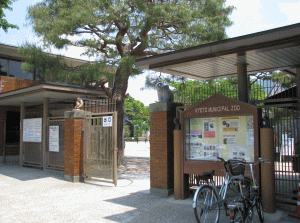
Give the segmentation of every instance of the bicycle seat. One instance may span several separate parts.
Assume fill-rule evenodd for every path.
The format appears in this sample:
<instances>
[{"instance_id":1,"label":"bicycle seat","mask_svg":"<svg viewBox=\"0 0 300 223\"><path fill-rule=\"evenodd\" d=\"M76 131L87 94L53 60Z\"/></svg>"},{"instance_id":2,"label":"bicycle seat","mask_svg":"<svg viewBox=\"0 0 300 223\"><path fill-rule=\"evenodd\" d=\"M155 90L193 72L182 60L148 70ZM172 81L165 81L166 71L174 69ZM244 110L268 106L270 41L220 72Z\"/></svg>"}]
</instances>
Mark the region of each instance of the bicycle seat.
<instances>
[{"instance_id":1,"label":"bicycle seat","mask_svg":"<svg viewBox=\"0 0 300 223\"><path fill-rule=\"evenodd\" d=\"M238 175L236 176L232 176L231 179L234 180L244 180L244 176L242 175Z\"/></svg>"},{"instance_id":2,"label":"bicycle seat","mask_svg":"<svg viewBox=\"0 0 300 223\"><path fill-rule=\"evenodd\" d=\"M210 170L212 171L203 172L202 175L204 177L214 176L215 174L215 170Z\"/></svg>"}]
</instances>

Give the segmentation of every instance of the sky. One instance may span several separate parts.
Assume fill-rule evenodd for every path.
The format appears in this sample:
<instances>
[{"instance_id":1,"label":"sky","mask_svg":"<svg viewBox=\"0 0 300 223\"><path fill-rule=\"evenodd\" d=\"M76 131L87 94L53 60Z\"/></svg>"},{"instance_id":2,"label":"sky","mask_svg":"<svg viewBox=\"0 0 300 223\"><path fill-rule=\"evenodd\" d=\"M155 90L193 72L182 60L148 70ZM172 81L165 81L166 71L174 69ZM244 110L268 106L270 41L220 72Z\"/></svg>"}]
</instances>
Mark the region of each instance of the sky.
<instances>
[{"instance_id":1,"label":"sky","mask_svg":"<svg viewBox=\"0 0 300 223\"><path fill-rule=\"evenodd\" d=\"M236 8L230 16L230 18L234 24L226 29L226 33L229 38L236 37L258 32L298 23L300 23L300 15L299 11L300 7L300 0L227 0L225 5L231 5ZM28 20L26 20L27 10L26 12L28 6L33 5L41 0L16 0L12 5L13 11L5 11L7 21L12 24L16 24L21 28L18 30L10 28L6 34L1 28L0 33L0 43L13 46L20 46L26 42L33 43L38 43L40 40L35 34ZM130 78L127 92L134 98L144 103L145 107L158 100L156 90L145 90L141 91L141 88L144 87L144 83L147 72L138 76ZM60 54L70 57L86 60L91 60L87 57L81 56L82 50L72 47L62 51L52 50L51 53Z\"/></svg>"}]
</instances>

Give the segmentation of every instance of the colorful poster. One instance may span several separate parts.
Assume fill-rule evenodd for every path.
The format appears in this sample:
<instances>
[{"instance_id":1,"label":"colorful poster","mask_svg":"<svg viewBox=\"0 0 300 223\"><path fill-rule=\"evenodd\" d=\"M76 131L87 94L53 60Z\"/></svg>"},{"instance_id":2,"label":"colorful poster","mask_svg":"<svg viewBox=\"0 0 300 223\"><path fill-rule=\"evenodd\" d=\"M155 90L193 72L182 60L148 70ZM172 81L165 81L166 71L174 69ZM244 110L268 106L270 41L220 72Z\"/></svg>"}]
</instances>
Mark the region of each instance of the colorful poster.
<instances>
[{"instance_id":1,"label":"colorful poster","mask_svg":"<svg viewBox=\"0 0 300 223\"><path fill-rule=\"evenodd\" d=\"M227 135L223 135L223 144L226 145L236 145L236 135L232 134L227 134L229 135L225 134Z\"/></svg>"},{"instance_id":2,"label":"colorful poster","mask_svg":"<svg viewBox=\"0 0 300 223\"><path fill-rule=\"evenodd\" d=\"M222 125L222 130L223 132L227 132L232 131L230 132L235 132L239 131L239 117L225 117L227 118L223 118L221 119Z\"/></svg>"},{"instance_id":3,"label":"colorful poster","mask_svg":"<svg viewBox=\"0 0 300 223\"><path fill-rule=\"evenodd\" d=\"M220 157L221 155L221 153L219 145L215 144L210 144L212 145L207 144L202 146L204 147L203 148L202 159L209 160L213 160L218 159L215 157Z\"/></svg>"},{"instance_id":4,"label":"colorful poster","mask_svg":"<svg viewBox=\"0 0 300 223\"><path fill-rule=\"evenodd\" d=\"M216 136L216 119L214 118L203 118L204 134L204 138L215 138Z\"/></svg>"},{"instance_id":5,"label":"colorful poster","mask_svg":"<svg viewBox=\"0 0 300 223\"><path fill-rule=\"evenodd\" d=\"M190 120L190 134L199 135L201 135L202 138L202 119L200 118L193 118L191 119Z\"/></svg>"}]
</instances>

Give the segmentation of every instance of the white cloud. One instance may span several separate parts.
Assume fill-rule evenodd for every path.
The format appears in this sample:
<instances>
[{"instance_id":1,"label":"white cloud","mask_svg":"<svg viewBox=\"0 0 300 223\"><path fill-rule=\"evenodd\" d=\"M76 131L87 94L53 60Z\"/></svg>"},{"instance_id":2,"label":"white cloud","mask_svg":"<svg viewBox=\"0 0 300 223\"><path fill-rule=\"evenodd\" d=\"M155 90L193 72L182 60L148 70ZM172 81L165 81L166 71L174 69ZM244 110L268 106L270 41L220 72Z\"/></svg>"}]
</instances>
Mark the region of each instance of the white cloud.
<instances>
[{"instance_id":1,"label":"white cloud","mask_svg":"<svg viewBox=\"0 0 300 223\"><path fill-rule=\"evenodd\" d=\"M299 10L300 8L300 2L292 2L286 3L288 2L282 2L284 3L279 3L279 11L287 15L288 22L296 23L300 22Z\"/></svg>"}]
</instances>

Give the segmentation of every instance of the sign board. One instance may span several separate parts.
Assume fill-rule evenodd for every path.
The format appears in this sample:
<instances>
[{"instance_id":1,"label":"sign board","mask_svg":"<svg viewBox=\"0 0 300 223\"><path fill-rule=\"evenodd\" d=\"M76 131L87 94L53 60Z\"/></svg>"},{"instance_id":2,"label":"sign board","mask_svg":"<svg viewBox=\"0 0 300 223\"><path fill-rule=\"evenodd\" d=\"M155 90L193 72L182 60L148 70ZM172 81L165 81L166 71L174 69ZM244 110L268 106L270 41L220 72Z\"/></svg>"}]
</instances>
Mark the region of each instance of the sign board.
<instances>
[{"instance_id":1,"label":"sign board","mask_svg":"<svg viewBox=\"0 0 300 223\"><path fill-rule=\"evenodd\" d=\"M49 126L49 151L52 152L59 152L59 126Z\"/></svg>"},{"instance_id":2,"label":"sign board","mask_svg":"<svg viewBox=\"0 0 300 223\"><path fill-rule=\"evenodd\" d=\"M42 118L34 118L32 119L24 119L23 122L23 141L26 142L42 142Z\"/></svg>"},{"instance_id":3,"label":"sign board","mask_svg":"<svg viewBox=\"0 0 300 223\"><path fill-rule=\"evenodd\" d=\"M112 124L113 120L112 116L103 116L103 127L112 127L112 126L113 122Z\"/></svg>"},{"instance_id":4,"label":"sign board","mask_svg":"<svg viewBox=\"0 0 300 223\"><path fill-rule=\"evenodd\" d=\"M208 171L212 169L220 169L217 157L221 157L226 160L231 159L238 159L242 158L249 162L253 162L257 161L259 155L258 126L261 114L260 109L254 106L220 95L215 95L189 108L182 113L181 120L183 128L182 134L183 138L184 170L185 173L196 173L200 174L204 171Z\"/></svg>"}]
</instances>

